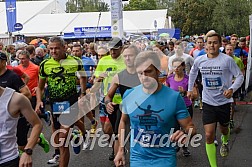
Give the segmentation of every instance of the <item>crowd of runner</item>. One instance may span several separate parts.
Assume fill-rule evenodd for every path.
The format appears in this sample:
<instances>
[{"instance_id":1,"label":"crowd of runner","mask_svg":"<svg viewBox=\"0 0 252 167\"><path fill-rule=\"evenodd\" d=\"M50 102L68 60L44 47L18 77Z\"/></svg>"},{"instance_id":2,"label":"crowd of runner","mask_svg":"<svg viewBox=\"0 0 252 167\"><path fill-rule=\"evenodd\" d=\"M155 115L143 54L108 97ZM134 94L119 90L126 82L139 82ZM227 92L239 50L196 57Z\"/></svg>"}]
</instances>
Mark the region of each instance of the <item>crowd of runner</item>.
<instances>
[{"instance_id":1,"label":"crowd of runner","mask_svg":"<svg viewBox=\"0 0 252 167\"><path fill-rule=\"evenodd\" d=\"M184 157L191 156L188 145L183 144L197 133L192 120L194 107L203 111L202 120L205 132L206 153L211 167L217 167L216 150L216 130L218 121L221 134L221 144L220 155L224 157L228 155L229 149L228 143L230 131L235 125L233 120L236 100L243 100L246 94L244 80L247 64L249 38L233 34L224 38L212 30L205 35L180 39L152 41L143 40L127 41L115 37L108 42L87 43L75 42L67 43L60 37L51 37L46 45L39 39L35 45L18 44L5 46L0 42L0 132L0 167L16 166L20 164L26 166L32 166L31 154L36 144L42 147L45 153L49 152L50 144L41 131L42 125L41 120L45 120L46 125L52 127L52 134L54 134L54 155L47 163L62 166L68 166L70 155L69 147L59 144L62 138L67 139L69 132L72 136L70 145L76 154L89 148L91 141L90 137L96 133L97 125L101 124L103 133L109 135L108 142L112 141L113 145L108 160L114 161L115 166L125 166L125 155L129 152L130 157L130 166L167 166L171 167L176 166L176 154L181 148ZM130 133L130 151L121 141ZM91 129L87 130L84 124L84 115L90 121ZM99 110L99 120L95 119L95 109ZM32 129L31 135L27 133ZM80 146L79 141L83 141ZM183 145L178 145L182 141Z\"/></svg>"}]
</instances>

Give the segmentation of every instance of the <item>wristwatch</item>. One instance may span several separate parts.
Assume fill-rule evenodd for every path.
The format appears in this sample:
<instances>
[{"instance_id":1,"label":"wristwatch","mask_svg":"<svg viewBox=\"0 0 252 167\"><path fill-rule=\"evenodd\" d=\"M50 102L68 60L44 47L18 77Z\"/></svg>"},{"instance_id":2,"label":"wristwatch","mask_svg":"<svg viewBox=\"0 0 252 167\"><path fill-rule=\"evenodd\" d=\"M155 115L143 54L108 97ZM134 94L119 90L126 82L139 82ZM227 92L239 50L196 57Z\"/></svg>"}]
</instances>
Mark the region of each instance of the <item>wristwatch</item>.
<instances>
[{"instance_id":1,"label":"wristwatch","mask_svg":"<svg viewBox=\"0 0 252 167\"><path fill-rule=\"evenodd\" d=\"M106 105L112 101L109 100L107 100L103 103Z\"/></svg>"},{"instance_id":2,"label":"wristwatch","mask_svg":"<svg viewBox=\"0 0 252 167\"><path fill-rule=\"evenodd\" d=\"M29 149L24 149L24 152L29 155L32 155L33 151L32 149L28 148Z\"/></svg>"}]
</instances>

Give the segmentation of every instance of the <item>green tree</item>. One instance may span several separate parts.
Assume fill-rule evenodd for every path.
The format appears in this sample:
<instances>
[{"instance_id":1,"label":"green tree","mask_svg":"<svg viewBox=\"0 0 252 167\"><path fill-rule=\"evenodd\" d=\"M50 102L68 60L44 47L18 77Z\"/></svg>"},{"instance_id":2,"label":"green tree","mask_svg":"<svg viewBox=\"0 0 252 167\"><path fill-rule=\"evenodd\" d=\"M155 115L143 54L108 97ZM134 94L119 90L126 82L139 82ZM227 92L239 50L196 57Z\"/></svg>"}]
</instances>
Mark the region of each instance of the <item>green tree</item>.
<instances>
[{"instance_id":1,"label":"green tree","mask_svg":"<svg viewBox=\"0 0 252 167\"><path fill-rule=\"evenodd\" d=\"M157 8L156 0L130 0L129 3L129 4L124 5L123 10L127 10L125 11L130 10L156 10Z\"/></svg>"},{"instance_id":2,"label":"green tree","mask_svg":"<svg viewBox=\"0 0 252 167\"><path fill-rule=\"evenodd\" d=\"M224 35L229 35L235 33L239 35L240 36L244 36L249 34L249 16L251 13L251 4L252 2L247 0L238 0L240 1L234 0L218 0L218 2L214 10L213 15L213 23L212 27L218 32Z\"/></svg>"},{"instance_id":3,"label":"green tree","mask_svg":"<svg viewBox=\"0 0 252 167\"><path fill-rule=\"evenodd\" d=\"M176 28L180 28L182 32L182 35L201 34L199 33L206 32L206 27L205 25L207 21L206 22L206 18L210 13L205 12L207 7L205 5L204 1L200 0L177 0L174 4L174 5L172 9L169 14L171 15L173 24L174 24Z\"/></svg>"},{"instance_id":4,"label":"green tree","mask_svg":"<svg viewBox=\"0 0 252 167\"><path fill-rule=\"evenodd\" d=\"M70 13L79 12L97 12L99 11L104 12L109 11L109 5L107 3L103 2L100 0L69 0L66 4L66 12Z\"/></svg>"},{"instance_id":5,"label":"green tree","mask_svg":"<svg viewBox=\"0 0 252 167\"><path fill-rule=\"evenodd\" d=\"M174 5L175 1L175 0L170 1L168 0L156 0L157 8L160 9L166 9L171 10Z\"/></svg>"}]
</instances>

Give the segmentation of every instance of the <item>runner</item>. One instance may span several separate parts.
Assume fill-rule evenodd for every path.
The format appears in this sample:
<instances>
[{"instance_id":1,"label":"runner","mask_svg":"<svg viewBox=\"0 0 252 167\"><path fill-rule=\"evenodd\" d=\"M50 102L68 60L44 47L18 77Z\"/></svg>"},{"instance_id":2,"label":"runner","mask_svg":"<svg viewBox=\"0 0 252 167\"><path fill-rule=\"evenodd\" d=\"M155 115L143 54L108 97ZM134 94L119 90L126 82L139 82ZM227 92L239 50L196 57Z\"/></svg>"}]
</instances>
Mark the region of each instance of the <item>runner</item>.
<instances>
[{"instance_id":1,"label":"runner","mask_svg":"<svg viewBox=\"0 0 252 167\"><path fill-rule=\"evenodd\" d=\"M171 143L176 142L186 133L192 128L192 134L195 135L195 129L184 102L179 93L165 86L158 82L159 71L160 67L160 60L155 52L146 51L139 54L136 58L135 65L141 85L138 86L125 92L123 100L123 111L121 121L118 129L120 140L119 138L120 147L114 161L117 167L125 165L124 145L123 143L125 134L123 132L126 127L127 122L130 121L131 131L131 141L130 162L130 166L143 166L145 167L162 166L176 167L176 148ZM173 131L177 120L184 130ZM160 138L156 138L157 134L163 136L168 136L162 142ZM170 139L173 142L167 144ZM172 135L168 134L172 133Z\"/></svg>"},{"instance_id":2,"label":"runner","mask_svg":"<svg viewBox=\"0 0 252 167\"><path fill-rule=\"evenodd\" d=\"M189 77L184 72L185 67L185 63L183 59L181 58L175 58L172 63L172 66L174 70L175 74L171 74L166 80L166 85L170 87L172 89L179 92L183 98L186 105L188 111L192 119L193 115L193 111L192 102L186 95L186 94L188 87L188 83ZM185 156L186 157L191 155L190 152L187 147L184 146L183 149L183 156Z\"/></svg>"},{"instance_id":3,"label":"runner","mask_svg":"<svg viewBox=\"0 0 252 167\"><path fill-rule=\"evenodd\" d=\"M114 144L114 150L115 156L119 148L118 141L118 136L117 138L118 133L118 129L121 117L121 111L119 110L115 111L115 107L116 108L120 107L117 104L112 102L112 100L118 88L121 95L122 96L123 96L126 90L136 86L140 85L140 82L138 78L137 74L135 70L134 63L135 59L139 52L139 49L134 45L127 46L127 45L123 47L122 51L122 55L124 58L124 62L126 66L126 69L115 75L112 80L111 85L108 92L106 97L105 98L106 111L110 114L108 115L114 119L111 122L114 133L116 136Z\"/></svg>"},{"instance_id":4,"label":"runner","mask_svg":"<svg viewBox=\"0 0 252 167\"><path fill-rule=\"evenodd\" d=\"M100 59L94 74L96 78L97 82L102 82L104 96L106 96L110 87L113 76L119 72L125 69L125 65L121 53L123 45L122 40L119 38L115 37L114 39L113 37L109 43L110 53L111 54ZM119 90L118 92L117 90L113 98L113 102L117 104L120 104L122 100ZM112 125L112 127L114 126L115 122L112 115L108 115L110 121ZM113 160L114 158L114 148L113 151L110 157L109 156L109 160ZM106 108L104 104L104 99L101 104L104 110ZM100 113L103 115L100 115L104 117L104 113ZM99 110L102 112L103 110Z\"/></svg>"},{"instance_id":5,"label":"runner","mask_svg":"<svg viewBox=\"0 0 252 167\"><path fill-rule=\"evenodd\" d=\"M230 105L233 101L232 97L233 93L240 87L243 81L243 76L238 66L237 66L232 58L222 53L220 53L219 49L221 45L221 36L216 33L212 33L207 36L207 42L206 46L207 50L207 54L197 58L194 63L189 75L189 83L187 95L190 99L192 96L192 92L193 86L197 76L199 69L202 75L203 89L202 101L203 99L203 123L205 131L206 141L206 150L209 162L212 167L217 167L216 152L216 147L214 143L215 131L216 122L219 122L220 126L222 144L220 151L221 156L227 156L229 151L228 140L230 131L228 127L230 119ZM236 79L232 85L233 75Z\"/></svg>"},{"instance_id":6,"label":"runner","mask_svg":"<svg viewBox=\"0 0 252 167\"><path fill-rule=\"evenodd\" d=\"M27 98L20 94L15 92L15 90L8 88L4 88L0 86L0 127L6 127L1 129L0 138L1 148L0 167L14 167L23 166L32 167L32 160L31 156L34 148L37 142L37 140L42 129L42 124L37 115L32 108L30 103ZM18 151L16 135L17 131L17 126L20 114L24 116L33 127L30 135L30 139L24 148L24 152L21 156L19 161L19 155Z\"/></svg>"},{"instance_id":7,"label":"runner","mask_svg":"<svg viewBox=\"0 0 252 167\"><path fill-rule=\"evenodd\" d=\"M245 75L244 65L241 59L233 55L234 48L231 44L227 44L225 50L226 54L233 58L235 62L240 69L243 75ZM241 86L238 90L233 93L233 97L234 101L231 105L230 123L230 129L233 129L235 125L234 124L234 120L233 120L236 103L236 100L238 97L240 90L241 92Z\"/></svg>"},{"instance_id":8,"label":"runner","mask_svg":"<svg viewBox=\"0 0 252 167\"><path fill-rule=\"evenodd\" d=\"M44 107L42 100L43 92L45 84L47 81L50 97L50 103L52 111L53 122L53 126L55 130L61 129L67 132L69 131L71 125L62 125L59 121L59 115L63 112L68 116L77 116L79 112L77 108L70 108L71 111L67 110L62 111L58 109L61 103L66 109L77 102L79 94L77 94L76 81L77 79L76 72L80 74L81 97L86 94L86 78L84 72L82 63L79 58L70 56L66 54L65 49L65 41L61 38L56 36L49 39L49 45L51 57L43 61L40 65L40 72L39 85L36 93L37 99L36 112L41 112L40 110ZM59 167L67 167L68 165L70 156L69 147L64 147L63 144L60 148L60 152ZM57 133L55 138L55 142L58 143L60 138L66 139L68 133L62 133ZM55 156L59 157L58 151ZM83 127L84 129L84 125L82 122Z\"/></svg>"}]
</instances>

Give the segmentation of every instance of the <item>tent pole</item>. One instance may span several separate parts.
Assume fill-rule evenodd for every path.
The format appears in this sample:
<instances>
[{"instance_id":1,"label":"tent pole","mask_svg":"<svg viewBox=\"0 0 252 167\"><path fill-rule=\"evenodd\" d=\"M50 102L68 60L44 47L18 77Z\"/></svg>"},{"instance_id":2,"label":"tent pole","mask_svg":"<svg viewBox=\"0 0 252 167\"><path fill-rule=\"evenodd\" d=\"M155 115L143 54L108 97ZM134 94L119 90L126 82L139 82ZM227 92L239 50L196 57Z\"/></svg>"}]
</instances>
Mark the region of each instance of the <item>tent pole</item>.
<instances>
[{"instance_id":1,"label":"tent pole","mask_svg":"<svg viewBox=\"0 0 252 167\"><path fill-rule=\"evenodd\" d=\"M94 40L94 44L96 42L96 38L97 32L98 29L101 16L101 11L99 14L97 25L95 32Z\"/></svg>"}]
</instances>

